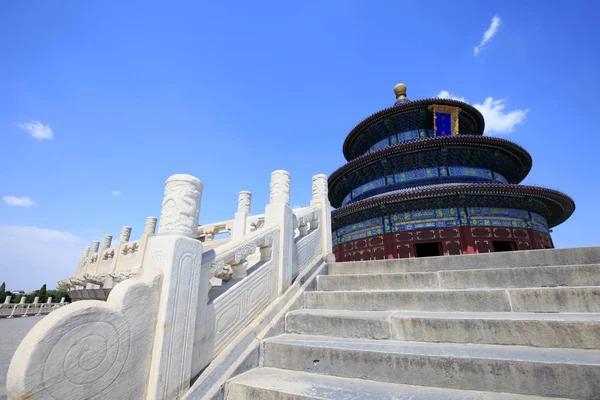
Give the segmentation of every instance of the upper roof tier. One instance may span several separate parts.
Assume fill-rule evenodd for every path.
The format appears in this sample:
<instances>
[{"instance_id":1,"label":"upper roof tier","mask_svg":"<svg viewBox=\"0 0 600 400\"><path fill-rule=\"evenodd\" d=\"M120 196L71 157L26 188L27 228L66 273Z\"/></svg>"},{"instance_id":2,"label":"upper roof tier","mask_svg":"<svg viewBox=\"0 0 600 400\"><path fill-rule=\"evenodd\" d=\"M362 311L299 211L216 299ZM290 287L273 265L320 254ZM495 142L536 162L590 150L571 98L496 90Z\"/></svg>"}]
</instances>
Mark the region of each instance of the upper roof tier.
<instances>
[{"instance_id":1,"label":"upper roof tier","mask_svg":"<svg viewBox=\"0 0 600 400\"><path fill-rule=\"evenodd\" d=\"M478 110L466 103L457 100L434 98L411 101L406 97L406 85L398 84L393 88L396 95L396 101L393 106L380 111L363 120L350 132L345 141L343 147L344 156L349 161L368 152L371 147L382 140L393 135L403 132L421 129L434 129L434 110L436 105L441 107L453 107L458 109L456 134L465 135L483 135L485 124L483 116Z\"/></svg>"}]
</instances>

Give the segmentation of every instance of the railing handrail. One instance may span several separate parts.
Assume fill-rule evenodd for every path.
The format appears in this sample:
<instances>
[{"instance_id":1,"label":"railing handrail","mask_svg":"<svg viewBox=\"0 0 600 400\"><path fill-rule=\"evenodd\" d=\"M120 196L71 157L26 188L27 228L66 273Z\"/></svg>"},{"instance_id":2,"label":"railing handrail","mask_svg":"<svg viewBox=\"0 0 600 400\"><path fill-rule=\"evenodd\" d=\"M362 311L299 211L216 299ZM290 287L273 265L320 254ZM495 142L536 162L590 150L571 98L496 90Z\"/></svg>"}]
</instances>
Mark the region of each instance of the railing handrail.
<instances>
[{"instance_id":1,"label":"railing handrail","mask_svg":"<svg viewBox=\"0 0 600 400\"><path fill-rule=\"evenodd\" d=\"M255 231L240 239L232 242L231 241L208 251L203 254L202 264L210 263L212 275L216 273L218 269L224 267L225 264L236 264L242 261L248 256L254 253L257 247L268 247L272 245L274 237L278 233L280 228L277 224L268 228Z\"/></svg>"}]
</instances>

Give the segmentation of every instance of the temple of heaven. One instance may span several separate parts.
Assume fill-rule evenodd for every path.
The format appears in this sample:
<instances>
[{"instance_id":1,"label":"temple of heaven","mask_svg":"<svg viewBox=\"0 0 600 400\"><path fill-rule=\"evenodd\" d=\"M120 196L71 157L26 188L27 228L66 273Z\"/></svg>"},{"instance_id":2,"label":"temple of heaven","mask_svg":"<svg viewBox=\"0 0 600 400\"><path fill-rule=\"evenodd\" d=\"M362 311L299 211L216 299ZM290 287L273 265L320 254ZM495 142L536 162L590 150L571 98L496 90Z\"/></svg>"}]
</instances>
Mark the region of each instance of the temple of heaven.
<instances>
[{"instance_id":1,"label":"temple of heaven","mask_svg":"<svg viewBox=\"0 0 600 400\"><path fill-rule=\"evenodd\" d=\"M348 135L343 145L343 152L348 162L329 176L329 199L335 209L332 213L333 246L337 261L352 261L554 248L549 229L568 219L575 209L573 200L561 192L540 187L519 184L528 174L532 165L531 156L525 149L510 141L484 135L484 118L478 110L464 102L439 98L411 101L406 96L406 85L398 84L394 89L396 96L395 104L364 119Z\"/></svg>"}]
</instances>

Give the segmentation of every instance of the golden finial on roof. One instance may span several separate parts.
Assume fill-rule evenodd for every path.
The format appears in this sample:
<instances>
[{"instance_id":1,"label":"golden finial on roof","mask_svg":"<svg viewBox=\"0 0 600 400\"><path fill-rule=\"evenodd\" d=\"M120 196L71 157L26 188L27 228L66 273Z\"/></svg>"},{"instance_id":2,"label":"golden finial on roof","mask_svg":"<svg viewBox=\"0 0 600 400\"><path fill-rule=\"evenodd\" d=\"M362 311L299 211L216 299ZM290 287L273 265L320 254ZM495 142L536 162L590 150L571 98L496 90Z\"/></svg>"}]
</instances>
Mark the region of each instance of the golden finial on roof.
<instances>
[{"instance_id":1,"label":"golden finial on roof","mask_svg":"<svg viewBox=\"0 0 600 400\"><path fill-rule=\"evenodd\" d=\"M398 100L406 98L406 93L407 89L406 85L402 83L398 83L398 84L394 86L394 92L396 96L397 101Z\"/></svg>"}]
</instances>

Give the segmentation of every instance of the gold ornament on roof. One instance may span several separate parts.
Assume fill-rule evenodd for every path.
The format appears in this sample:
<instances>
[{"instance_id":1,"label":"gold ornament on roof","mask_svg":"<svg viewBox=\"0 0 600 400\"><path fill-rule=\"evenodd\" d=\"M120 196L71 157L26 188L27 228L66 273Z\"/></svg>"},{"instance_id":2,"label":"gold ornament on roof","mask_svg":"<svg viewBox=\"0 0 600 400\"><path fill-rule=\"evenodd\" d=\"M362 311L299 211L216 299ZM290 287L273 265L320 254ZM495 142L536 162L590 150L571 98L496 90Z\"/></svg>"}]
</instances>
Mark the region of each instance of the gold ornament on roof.
<instances>
[{"instance_id":1,"label":"gold ornament on roof","mask_svg":"<svg viewBox=\"0 0 600 400\"><path fill-rule=\"evenodd\" d=\"M407 87L406 85L402 83L399 83L394 86L394 92L397 100L403 99L406 98Z\"/></svg>"}]
</instances>

